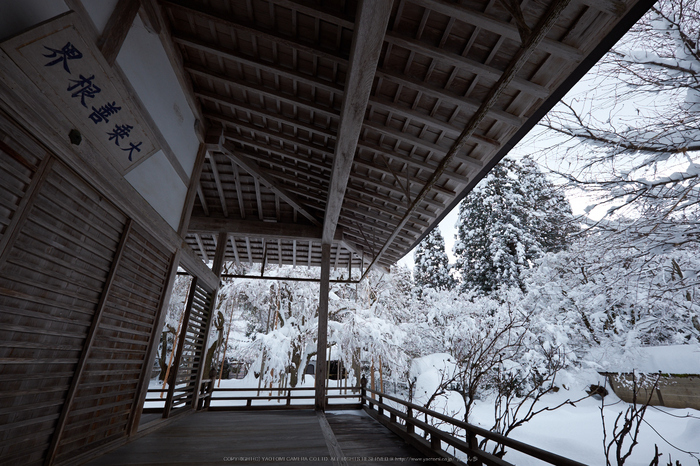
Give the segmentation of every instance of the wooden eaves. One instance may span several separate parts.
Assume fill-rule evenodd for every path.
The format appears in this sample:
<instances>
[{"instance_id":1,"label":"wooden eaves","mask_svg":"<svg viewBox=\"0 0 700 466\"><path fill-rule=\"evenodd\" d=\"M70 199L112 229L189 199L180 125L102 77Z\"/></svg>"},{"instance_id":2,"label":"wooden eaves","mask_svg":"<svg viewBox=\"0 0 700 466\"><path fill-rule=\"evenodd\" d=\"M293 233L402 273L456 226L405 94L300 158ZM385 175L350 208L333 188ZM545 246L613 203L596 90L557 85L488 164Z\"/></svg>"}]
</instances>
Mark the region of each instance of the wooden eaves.
<instances>
[{"instance_id":1,"label":"wooden eaves","mask_svg":"<svg viewBox=\"0 0 700 466\"><path fill-rule=\"evenodd\" d=\"M171 43L177 67L204 122L208 152L203 164L187 242L205 261L214 255L216 229L203 226L229 224L229 246L225 253L226 261L261 262L265 250L267 263L321 266L322 242L330 243L332 265L365 273L373 266L389 267L414 247L439 222L653 2L576 0L544 2L409 0L392 1L384 15L373 10L371 18L386 18L386 26L371 26L372 36L357 27L363 9L379 9L380 1L360 9L355 1L316 2L283 0L219 1L163 0L157 3L166 43ZM260 221L295 234L279 237L253 233ZM351 43L366 40L355 57L351 53ZM321 238L303 229L322 226Z\"/></svg>"}]
</instances>

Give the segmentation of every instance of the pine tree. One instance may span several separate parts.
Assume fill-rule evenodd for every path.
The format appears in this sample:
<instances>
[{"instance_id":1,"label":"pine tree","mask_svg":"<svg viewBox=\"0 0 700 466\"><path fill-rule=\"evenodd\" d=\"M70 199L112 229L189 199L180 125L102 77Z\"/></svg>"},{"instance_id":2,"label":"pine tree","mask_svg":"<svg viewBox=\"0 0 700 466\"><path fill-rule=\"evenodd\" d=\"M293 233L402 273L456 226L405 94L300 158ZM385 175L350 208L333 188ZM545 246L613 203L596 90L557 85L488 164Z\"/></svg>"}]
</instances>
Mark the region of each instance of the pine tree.
<instances>
[{"instance_id":1,"label":"pine tree","mask_svg":"<svg viewBox=\"0 0 700 466\"><path fill-rule=\"evenodd\" d=\"M445 242L440 232L439 228L435 228L420 242L416 250L414 258L415 262L414 275L414 280L419 289L429 287L438 290L447 290L453 288L455 282L449 272L449 262L445 250Z\"/></svg>"},{"instance_id":2,"label":"pine tree","mask_svg":"<svg viewBox=\"0 0 700 466\"><path fill-rule=\"evenodd\" d=\"M564 248L572 227L570 206L568 202L542 174L533 160L526 156L520 163L509 160L505 160L495 167L463 201L460 206L455 253L457 257L456 267L460 274L462 291L473 290L485 293L490 293L502 287L518 286L523 289L524 274L545 252L555 252Z\"/></svg>"}]
</instances>

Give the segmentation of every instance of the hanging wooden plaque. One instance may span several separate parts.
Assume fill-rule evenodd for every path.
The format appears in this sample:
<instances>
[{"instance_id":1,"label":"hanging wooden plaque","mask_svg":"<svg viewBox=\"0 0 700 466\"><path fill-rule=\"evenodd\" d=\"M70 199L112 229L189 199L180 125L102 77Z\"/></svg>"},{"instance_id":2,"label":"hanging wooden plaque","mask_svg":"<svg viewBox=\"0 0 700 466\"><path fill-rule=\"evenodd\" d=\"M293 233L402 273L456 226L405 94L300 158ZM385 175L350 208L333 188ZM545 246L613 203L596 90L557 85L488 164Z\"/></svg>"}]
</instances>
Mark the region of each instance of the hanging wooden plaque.
<instances>
[{"instance_id":1,"label":"hanging wooden plaque","mask_svg":"<svg viewBox=\"0 0 700 466\"><path fill-rule=\"evenodd\" d=\"M77 14L69 12L1 43L0 46L26 75L80 133L83 138L88 138L123 175L157 151L159 147L121 80L106 62L91 35L85 32Z\"/></svg>"}]
</instances>

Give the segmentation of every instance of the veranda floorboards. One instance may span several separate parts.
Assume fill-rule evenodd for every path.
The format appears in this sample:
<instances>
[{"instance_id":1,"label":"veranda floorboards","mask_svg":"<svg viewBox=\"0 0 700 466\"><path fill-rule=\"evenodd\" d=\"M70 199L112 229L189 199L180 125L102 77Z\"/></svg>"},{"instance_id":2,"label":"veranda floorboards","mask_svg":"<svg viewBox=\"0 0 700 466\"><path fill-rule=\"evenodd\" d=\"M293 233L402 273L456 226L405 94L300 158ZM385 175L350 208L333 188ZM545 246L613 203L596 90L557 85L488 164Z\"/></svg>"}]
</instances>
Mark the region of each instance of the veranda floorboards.
<instances>
[{"instance_id":1,"label":"veranda floorboards","mask_svg":"<svg viewBox=\"0 0 700 466\"><path fill-rule=\"evenodd\" d=\"M316 414L312 411L261 411L257 412L202 412L183 417L158 430L113 451L89 463L93 466L132 465L219 465L224 464L239 465L283 464L287 466L309 464L306 458L326 458L326 461L316 461L312 463L319 466L331 466L328 450ZM304 458L294 462L295 457ZM285 458L275 462L274 458Z\"/></svg>"},{"instance_id":2,"label":"veranda floorboards","mask_svg":"<svg viewBox=\"0 0 700 466\"><path fill-rule=\"evenodd\" d=\"M316 413L311 410L292 410L286 411L224 412L200 412L180 418L157 430L89 462L88 466L147 465L273 465L297 465L334 466L340 463L331 461L330 454ZM360 411L344 413L330 411L326 416L348 465L426 465L421 455L384 427Z\"/></svg>"},{"instance_id":3,"label":"veranda floorboards","mask_svg":"<svg viewBox=\"0 0 700 466\"><path fill-rule=\"evenodd\" d=\"M415 449L407 444L399 437L373 419L362 410L345 412L339 411L326 413L326 417L349 465L384 466L394 464L414 466L420 465L425 466L433 463L425 461L424 456Z\"/></svg>"}]
</instances>

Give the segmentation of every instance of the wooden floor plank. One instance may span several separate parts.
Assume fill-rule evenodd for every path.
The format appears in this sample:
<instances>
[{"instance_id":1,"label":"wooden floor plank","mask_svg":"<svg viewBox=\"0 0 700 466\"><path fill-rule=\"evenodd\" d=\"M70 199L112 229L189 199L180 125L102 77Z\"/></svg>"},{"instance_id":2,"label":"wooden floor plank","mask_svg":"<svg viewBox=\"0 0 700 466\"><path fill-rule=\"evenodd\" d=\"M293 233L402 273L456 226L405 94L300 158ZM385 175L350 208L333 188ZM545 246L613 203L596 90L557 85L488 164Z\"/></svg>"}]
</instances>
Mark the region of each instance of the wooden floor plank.
<instances>
[{"instance_id":1,"label":"wooden floor plank","mask_svg":"<svg viewBox=\"0 0 700 466\"><path fill-rule=\"evenodd\" d=\"M321 466L331 466L328 450L316 414L312 411L265 411L261 412L203 412L187 416L99 458L87 464L95 466L126 465L152 465L229 464L236 465L269 464L300 465L309 463L308 458L325 458L312 464ZM301 461L293 461L293 457L300 457ZM274 458L284 458L284 461L275 461Z\"/></svg>"},{"instance_id":2,"label":"wooden floor plank","mask_svg":"<svg viewBox=\"0 0 700 466\"><path fill-rule=\"evenodd\" d=\"M399 464L412 466L434 464L425 461L424 456L397 436L362 411L326 412L326 418L334 433L338 443L349 464L359 464L371 466L384 466L394 464ZM358 458L364 459L358 463ZM392 462L389 458L395 458Z\"/></svg>"},{"instance_id":3,"label":"wooden floor plank","mask_svg":"<svg viewBox=\"0 0 700 466\"><path fill-rule=\"evenodd\" d=\"M90 462L89 466L146 465L215 465L229 464L238 466L267 464L284 466L311 464L315 466L331 466L340 462L330 454L317 413L311 410L289 410L285 411L225 412L200 412L174 420L163 427ZM426 464L419 453L363 412L358 410L351 413L339 411L326 413L326 419L348 464L377 465L387 466L394 464L411 465ZM387 458L397 458L391 462Z\"/></svg>"}]
</instances>

